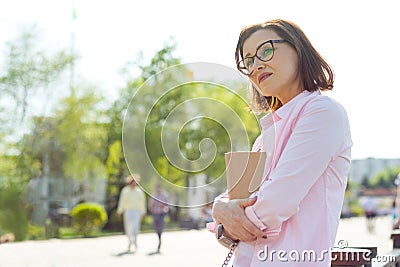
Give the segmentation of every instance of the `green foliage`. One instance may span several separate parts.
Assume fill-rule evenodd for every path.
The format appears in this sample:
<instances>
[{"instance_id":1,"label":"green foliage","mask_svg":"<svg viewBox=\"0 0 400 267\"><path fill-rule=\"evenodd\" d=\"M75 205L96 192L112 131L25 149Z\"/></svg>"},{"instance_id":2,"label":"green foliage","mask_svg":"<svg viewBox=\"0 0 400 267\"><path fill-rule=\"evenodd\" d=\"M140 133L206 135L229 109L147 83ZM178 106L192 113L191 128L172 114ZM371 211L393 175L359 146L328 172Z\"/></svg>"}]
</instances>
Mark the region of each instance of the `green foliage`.
<instances>
[{"instance_id":1,"label":"green foliage","mask_svg":"<svg viewBox=\"0 0 400 267\"><path fill-rule=\"evenodd\" d=\"M400 173L400 166L399 166L395 168L387 168L381 172L375 175L370 181L371 188L379 187L384 188L393 188L395 185L395 181Z\"/></svg>"},{"instance_id":2,"label":"green foliage","mask_svg":"<svg viewBox=\"0 0 400 267\"><path fill-rule=\"evenodd\" d=\"M350 209L352 216L362 216L364 214L364 210L363 209L358 202L359 201L355 201L350 204Z\"/></svg>"},{"instance_id":3,"label":"green foliage","mask_svg":"<svg viewBox=\"0 0 400 267\"><path fill-rule=\"evenodd\" d=\"M34 127L31 134L26 134L21 142L21 152L19 164L20 169L26 169L27 177L39 177L42 175L49 177L69 177L73 179L94 181L97 177L105 177L105 165L107 133L106 127L104 123L98 122L104 116L102 112L98 107L103 99L91 90L83 90L80 95L73 94L61 100L54 117L37 117L33 119L33 123Z\"/></svg>"},{"instance_id":4,"label":"green foliage","mask_svg":"<svg viewBox=\"0 0 400 267\"><path fill-rule=\"evenodd\" d=\"M156 103L146 125L146 140L150 140L146 145L151 159L158 172L176 185L187 186L185 178L197 172L189 173L174 166L165 157L165 149L170 144L162 143L161 132L173 132L179 129L179 149L183 156L191 161L191 166L186 166L186 169L194 169L210 178L219 178L225 170L224 153L233 149L230 137L234 138L235 144L245 150L249 150L251 145L259 134L257 118L245 109L249 106L242 98L221 86L195 83L182 86L166 95ZM213 162L205 169L200 169L197 161L200 157L209 158L214 156L206 154L213 149L201 143L206 139L210 139L215 145L217 151ZM174 120L164 124L170 114L189 99L196 103L190 106L190 110L185 109L181 114L176 114ZM239 139L234 137L239 136L241 126L248 138ZM187 125L181 125L183 121L188 121ZM238 143L245 140L249 141L242 143ZM179 154L174 157L179 158Z\"/></svg>"},{"instance_id":5,"label":"green foliage","mask_svg":"<svg viewBox=\"0 0 400 267\"><path fill-rule=\"evenodd\" d=\"M34 224L29 224L28 227L28 239L31 240L42 240L46 238L46 231L45 227L41 226L33 225Z\"/></svg>"},{"instance_id":6,"label":"green foliage","mask_svg":"<svg viewBox=\"0 0 400 267\"><path fill-rule=\"evenodd\" d=\"M44 155L56 162L58 154L49 155L51 145L47 134L50 130L46 127L52 125L39 120L35 121L30 114L37 99L45 100L41 108L45 107L51 100L52 96L57 96L55 86L67 68L76 58L68 53L66 49L50 49L43 45L38 29L34 26L24 30L16 39L6 43L2 65L2 71L0 75L0 109L1 113L0 124L0 151L5 154L0 155L0 172L5 183L6 189L2 188L1 200L13 199L14 204L0 209L2 219L1 227L13 230L17 240L21 240L26 237L27 229L28 211L23 202L24 188L32 177L38 177L42 175ZM30 118L34 124L39 121L40 126L46 126L43 131L30 134L23 135L29 127ZM37 138L32 137L37 133ZM39 110L34 110L37 114Z\"/></svg>"},{"instance_id":7,"label":"green foliage","mask_svg":"<svg viewBox=\"0 0 400 267\"><path fill-rule=\"evenodd\" d=\"M50 54L49 49L44 49L39 46L40 41L38 29L34 26L24 31L13 41L7 43L3 71L0 77L0 97L8 101L6 111L8 115L9 130L12 131L15 123L24 121L29 107L31 98L36 96L40 93L45 94L47 99L54 90L48 86L58 79L71 63L75 60L74 56L68 54L65 49L61 49Z\"/></svg>"},{"instance_id":8,"label":"green foliage","mask_svg":"<svg viewBox=\"0 0 400 267\"><path fill-rule=\"evenodd\" d=\"M55 89L55 82L61 78L63 73L77 58L73 55L69 55L64 48L56 51L40 47L36 29L29 29L21 34L19 38L8 44L4 64L4 70L0 76L0 103L13 104L0 107L1 114L8 114L13 116L0 116L0 140L16 129L16 122L22 123L30 119L31 131L23 136L19 142L12 144L13 156L0 156L0 173L7 174L7 178L0 178L7 181L11 179L22 187L17 190L7 190L2 187L0 198L3 203L8 198L14 198L14 209L0 209L0 229L10 229L26 223L28 217L22 200L23 188L31 178L44 176L54 178L92 180L106 175L108 180L107 199L117 199L121 180L128 173L121 144L123 122L129 102L144 82L155 74L180 63L180 59L174 55L177 44L171 39L147 62L143 62L143 58L139 56L134 63L128 63L125 69L126 79L126 86L120 90L120 96L108 110L104 111L103 99L94 88L71 88L71 94L59 101L56 109L52 109L52 116L29 117L30 100L36 97L49 100ZM246 111L247 104L236 95L230 93L222 87L199 84L191 84L171 91L157 103L149 118L143 116L141 108L154 102L154 98L142 98L133 115L137 121L149 120L146 126L146 144L151 160L159 173L168 178L173 184L186 186L190 175L175 167L165 156L162 150L160 134L163 124L171 112L188 99L207 97L219 101L232 108L243 122L249 137L249 143L253 142L259 131L254 115ZM212 139L217 147L217 156L211 166L203 171L210 180L219 176L224 169L223 153L231 149L227 130L211 119L203 118L189 123L183 127L178 140L180 150L184 157L194 162L203 153L207 154L208 146L202 151L202 140ZM216 113L223 113L220 107L212 104L203 104L193 108L192 113L179 115L183 118L189 114L193 118L204 111L212 110ZM174 77L164 77L152 90L157 90L162 86L174 85ZM143 183L152 183L155 179L142 172ZM28 230L19 230L20 234L15 233L17 238L24 239ZM144 155L140 155L134 166L140 168ZM5 222L5 218L19 218L17 223ZM30 235L34 238L40 235L31 227ZM222 118L227 125L232 118ZM6 148L10 150L8 146L1 144L0 149Z\"/></svg>"},{"instance_id":9,"label":"green foliage","mask_svg":"<svg viewBox=\"0 0 400 267\"><path fill-rule=\"evenodd\" d=\"M71 215L73 219L73 224L76 228L79 233L86 237L88 236L97 228L104 226L108 219L107 214L103 206L93 203L81 203L74 207L75 208L71 211Z\"/></svg>"},{"instance_id":10,"label":"green foliage","mask_svg":"<svg viewBox=\"0 0 400 267\"><path fill-rule=\"evenodd\" d=\"M371 183L370 185L369 177L367 175L363 175L365 176L363 177L361 182L361 186L365 188L369 188L367 189L371 188Z\"/></svg>"},{"instance_id":11,"label":"green foliage","mask_svg":"<svg viewBox=\"0 0 400 267\"><path fill-rule=\"evenodd\" d=\"M143 55L141 51L138 56L134 62L128 62L121 72L127 76L128 84L131 83L129 87L131 87L135 81L140 80L143 82L154 75L172 66L177 65L181 63L181 59L175 56L174 55L177 45L175 40L172 37L164 43L162 48L155 53L148 63L143 63ZM132 68L140 70L140 75L136 78L132 80L130 74L132 72Z\"/></svg>"},{"instance_id":12,"label":"green foliage","mask_svg":"<svg viewBox=\"0 0 400 267\"><path fill-rule=\"evenodd\" d=\"M23 185L10 182L8 183L0 183L0 230L13 233L15 236L15 240L18 241L25 240L28 234L28 210L24 202L23 197L25 191Z\"/></svg>"},{"instance_id":13,"label":"green foliage","mask_svg":"<svg viewBox=\"0 0 400 267\"><path fill-rule=\"evenodd\" d=\"M56 90L52 87L60 78L69 65L77 58L68 54L65 49L54 49L50 53L50 49L46 48L41 45L42 38L40 38L39 30L34 26L22 31L16 39L6 43L5 50L5 56L2 62L2 72L0 75L0 107L1 114L0 119L0 151L6 155L0 155L0 170L2 175L6 174L5 179L12 179L16 183L23 183L28 181L32 177L36 177L41 175L41 161L32 156L34 153L30 136L24 136L21 141L21 133L27 128L28 116L34 99L40 97L48 102ZM42 145L38 150L48 147ZM3 172L4 167L9 169Z\"/></svg>"},{"instance_id":14,"label":"green foliage","mask_svg":"<svg viewBox=\"0 0 400 267\"><path fill-rule=\"evenodd\" d=\"M73 94L61 101L60 106L56 113L56 123L55 136L65 156L62 167L65 176L82 180L87 179L91 180L97 177L104 177L105 173L105 161L107 152L106 148L107 132L105 123L100 122L101 118L105 116L99 106L103 98L90 89L83 91L81 95L77 95Z\"/></svg>"},{"instance_id":15,"label":"green foliage","mask_svg":"<svg viewBox=\"0 0 400 267\"><path fill-rule=\"evenodd\" d=\"M107 115L110 121L107 126L108 142L108 151L106 159L106 171L108 182L107 192L109 201L116 199L120 189L120 184L124 177L129 173L122 150L121 140L122 136L123 121L126 113L126 110L133 96L138 89L148 78L161 71L169 67L180 63L180 59L174 56L176 45L175 41L171 39L152 57L148 63L143 63L143 57L141 54L136 58L134 62L128 62L122 71L126 78L126 86L120 90L120 96L107 111ZM135 115L138 120L143 120L139 111L141 107L138 107L138 111ZM136 77L131 74L139 72ZM114 206L110 202L108 206ZM143 177L147 175L142 173Z\"/></svg>"},{"instance_id":16,"label":"green foliage","mask_svg":"<svg viewBox=\"0 0 400 267\"><path fill-rule=\"evenodd\" d=\"M123 171L125 166L124 161L124 157L123 155L121 141L117 140L110 145L108 149L108 157L106 161L106 172L108 179L108 186L107 195L110 196L118 195L119 191L120 184L124 175Z\"/></svg>"},{"instance_id":17,"label":"green foliage","mask_svg":"<svg viewBox=\"0 0 400 267\"><path fill-rule=\"evenodd\" d=\"M131 170L141 174L142 178L141 185L146 188L153 188L156 178L155 172L170 182L165 187L175 198L183 200L183 196L179 195L180 188L188 186L188 182L191 177L200 173L205 175L208 183L223 175L225 168L224 153L231 150L249 150L255 139L259 134L259 128L257 119L254 114L248 111L246 85L242 83L229 81L232 86L228 89L218 84L202 82L183 83L179 81L192 79L194 75L192 71L182 66L175 68L170 72L164 70L181 62L173 56L175 45L167 45L157 52L148 65L142 64L139 59L137 65L140 70L140 75L136 78L128 77L127 87L121 90L121 96L115 103L110 111L111 119L109 139L109 145L113 143L115 139L120 140L122 134L123 118L128 116L130 123L124 123L124 132L129 134L129 139L124 140L126 146L134 148L142 147L143 141L145 142L145 151L124 150L125 158L130 158L129 162ZM163 135L176 140L178 144L163 140ZM126 166L120 163L121 171L115 173L123 173ZM114 175L108 175L108 179L114 179ZM238 136L243 139L235 138L231 140L232 136ZM147 164L147 155L152 164ZM151 106L150 114L146 113ZM205 159L211 159L207 164ZM172 88L166 92L165 88ZM171 159L178 159L173 163ZM139 129L138 125L145 127ZM126 73L134 73L132 70ZM172 153L166 154L166 150Z\"/></svg>"},{"instance_id":18,"label":"green foliage","mask_svg":"<svg viewBox=\"0 0 400 267\"><path fill-rule=\"evenodd\" d=\"M19 183L21 184L28 180L29 175L18 168L19 166L21 157L17 155L0 155L0 175L6 175L4 174L8 175L0 178L1 179L3 179L3 183L7 184L11 182L18 184ZM31 165L30 166L30 172L36 172L37 170L37 165L33 164Z\"/></svg>"}]
</instances>

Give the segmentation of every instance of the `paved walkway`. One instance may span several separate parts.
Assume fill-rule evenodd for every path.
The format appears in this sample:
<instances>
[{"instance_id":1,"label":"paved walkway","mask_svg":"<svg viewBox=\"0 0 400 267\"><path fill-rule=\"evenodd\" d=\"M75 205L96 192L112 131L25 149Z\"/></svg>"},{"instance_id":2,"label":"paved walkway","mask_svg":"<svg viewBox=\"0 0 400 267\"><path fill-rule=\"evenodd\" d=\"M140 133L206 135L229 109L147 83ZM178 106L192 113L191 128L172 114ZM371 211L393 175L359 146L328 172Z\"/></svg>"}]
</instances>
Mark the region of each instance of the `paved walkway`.
<instances>
[{"instance_id":1,"label":"paved walkway","mask_svg":"<svg viewBox=\"0 0 400 267\"><path fill-rule=\"evenodd\" d=\"M30 241L10 243L0 245L0 267L114 267L132 267L163 266L167 267L184 266L200 267L220 266L227 253L226 249L219 245L214 239L213 235L205 230L192 230L188 231L166 232L163 237L163 245L161 254L152 254L157 244L157 234L141 234L138 241L140 246L138 252L130 254L125 253L127 242L125 236L121 235L108 237L65 240ZM355 218L341 220L337 240L346 240L350 246L378 246L378 255L387 252L393 247L390 238L390 217L377 218L375 233L371 234L367 232L365 218Z\"/></svg>"}]
</instances>

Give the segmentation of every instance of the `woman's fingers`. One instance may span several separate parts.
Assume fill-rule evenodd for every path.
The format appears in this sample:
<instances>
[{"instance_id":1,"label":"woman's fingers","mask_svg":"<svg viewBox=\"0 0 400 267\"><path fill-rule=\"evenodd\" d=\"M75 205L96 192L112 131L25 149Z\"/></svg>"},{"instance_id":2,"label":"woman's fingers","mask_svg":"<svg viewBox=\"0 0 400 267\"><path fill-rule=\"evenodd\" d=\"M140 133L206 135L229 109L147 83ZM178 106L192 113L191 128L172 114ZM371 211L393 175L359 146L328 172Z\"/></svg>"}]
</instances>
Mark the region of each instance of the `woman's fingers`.
<instances>
[{"instance_id":1,"label":"woman's fingers","mask_svg":"<svg viewBox=\"0 0 400 267\"><path fill-rule=\"evenodd\" d=\"M230 231L226 229L226 230L228 234L229 235L233 237L233 239L236 239L247 242L248 241L254 241L256 238L256 236L252 234L254 233L249 232L244 228L242 226L235 228L235 227ZM225 226L224 227L225 229Z\"/></svg>"},{"instance_id":2,"label":"woman's fingers","mask_svg":"<svg viewBox=\"0 0 400 267\"><path fill-rule=\"evenodd\" d=\"M213 206L212 213L212 215L215 221L217 221L223 224L227 222L229 219L230 214L229 213L228 206L228 202L220 201L216 201Z\"/></svg>"},{"instance_id":3,"label":"woman's fingers","mask_svg":"<svg viewBox=\"0 0 400 267\"><path fill-rule=\"evenodd\" d=\"M244 212L244 208L253 205L257 199L240 199L238 200L233 200L228 204L232 206L229 210L232 216L228 226L226 226L228 232L233 234L235 238L239 239L243 241L250 241L255 240L260 231L247 217Z\"/></svg>"},{"instance_id":4,"label":"woman's fingers","mask_svg":"<svg viewBox=\"0 0 400 267\"><path fill-rule=\"evenodd\" d=\"M249 198L236 200L240 203L239 204L242 208L246 208L246 207L254 205L257 199L257 197L253 197L255 198Z\"/></svg>"},{"instance_id":5,"label":"woman's fingers","mask_svg":"<svg viewBox=\"0 0 400 267\"><path fill-rule=\"evenodd\" d=\"M255 237L260 237L265 236L265 233L257 227L245 216L246 220L241 221L243 226L248 232L252 233ZM256 197L254 198L244 199L244 200L240 202L240 203L243 208L243 209L249 206L253 206L257 199Z\"/></svg>"},{"instance_id":6,"label":"woman's fingers","mask_svg":"<svg viewBox=\"0 0 400 267\"><path fill-rule=\"evenodd\" d=\"M243 221L242 225L243 229L245 229L249 234L250 232L252 236L252 240L257 239L255 238L260 237L264 235L264 233L249 220L248 220L246 216L246 220ZM242 240L245 241L247 240Z\"/></svg>"},{"instance_id":7,"label":"woman's fingers","mask_svg":"<svg viewBox=\"0 0 400 267\"><path fill-rule=\"evenodd\" d=\"M213 212L213 216L215 220L223 224L224 227L227 234L233 238L238 239L244 241L252 241L259 237L263 236L263 232L250 221L245 214L244 209L249 206L254 205L256 198L249 198L245 199L241 199L228 201L218 201L214 203Z\"/></svg>"}]
</instances>

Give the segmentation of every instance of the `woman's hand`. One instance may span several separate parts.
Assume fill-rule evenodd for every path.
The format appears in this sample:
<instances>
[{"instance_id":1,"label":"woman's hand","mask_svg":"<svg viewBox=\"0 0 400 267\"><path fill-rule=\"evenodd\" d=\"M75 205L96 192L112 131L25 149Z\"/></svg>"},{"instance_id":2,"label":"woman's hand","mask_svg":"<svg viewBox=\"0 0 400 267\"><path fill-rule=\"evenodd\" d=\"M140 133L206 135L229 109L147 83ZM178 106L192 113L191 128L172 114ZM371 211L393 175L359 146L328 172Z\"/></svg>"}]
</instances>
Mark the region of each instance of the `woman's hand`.
<instances>
[{"instance_id":1,"label":"woman's hand","mask_svg":"<svg viewBox=\"0 0 400 267\"><path fill-rule=\"evenodd\" d=\"M217 200L214 204L212 212L213 212L213 217L216 221L217 224L221 222L223 226L228 235L234 239L238 239L245 242L250 241L254 241L257 237L261 237L265 235L262 231L253 224L246 216L244 210L247 207L252 205L256 202L256 198L249 198L245 199L238 199L226 201L222 200Z\"/></svg>"}]
</instances>

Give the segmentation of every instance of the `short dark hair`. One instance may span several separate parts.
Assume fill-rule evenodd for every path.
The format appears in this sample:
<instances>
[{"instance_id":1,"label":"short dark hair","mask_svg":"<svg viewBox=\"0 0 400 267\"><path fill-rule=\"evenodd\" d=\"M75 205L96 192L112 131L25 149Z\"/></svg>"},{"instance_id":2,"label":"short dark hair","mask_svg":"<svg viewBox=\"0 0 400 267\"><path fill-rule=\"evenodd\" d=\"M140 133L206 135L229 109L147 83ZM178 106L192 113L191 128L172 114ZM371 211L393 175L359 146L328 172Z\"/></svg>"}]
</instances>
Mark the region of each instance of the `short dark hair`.
<instances>
[{"instance_id":1,"label":"short dark hair","mask_svg":"<svg viewBox=\"0 0 400 267\"><path fill-rule=\"evenodd\" d=\"M299 26L290 21L280 19L276 19L262 23L250 25L242 29L236 48L235 55L236 64L238 65L239 61L243 59L243 43L255 32L264 29L272 30L289 44L296 52L298 56L298 71L301 85L303 89L311 92L319 90L332 90L334 81L334 75L333 71L329 65L315 49ZM252 108L257 112L261 111L276 110L282 106L282 103L275 97L270 96L268 97L261 95L251 84L249 90Z\"/></svg>"}]
</instances>

